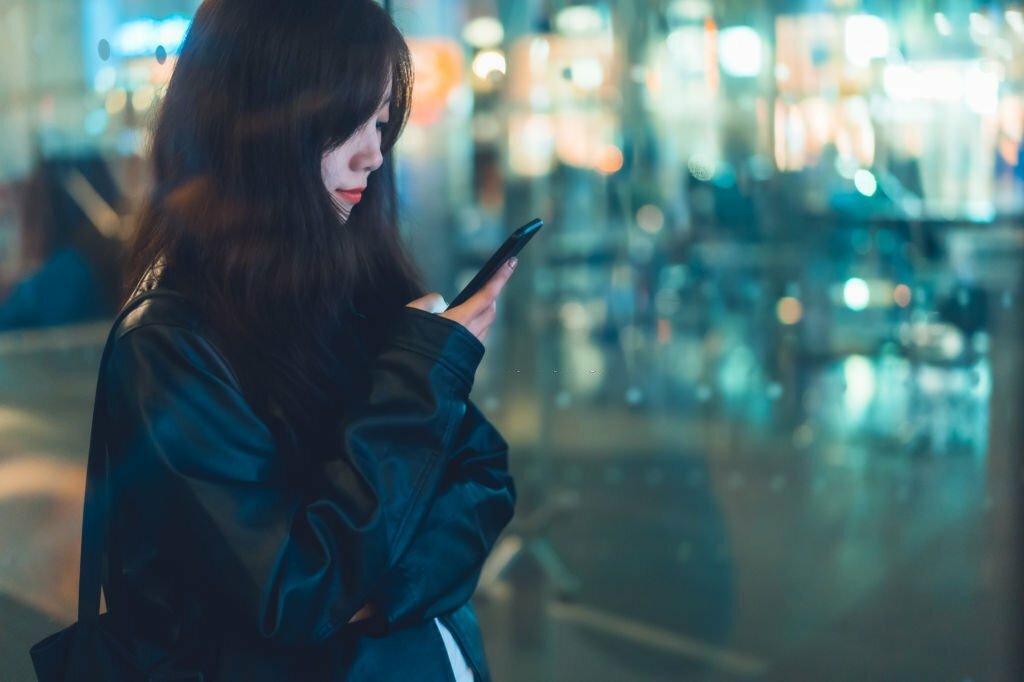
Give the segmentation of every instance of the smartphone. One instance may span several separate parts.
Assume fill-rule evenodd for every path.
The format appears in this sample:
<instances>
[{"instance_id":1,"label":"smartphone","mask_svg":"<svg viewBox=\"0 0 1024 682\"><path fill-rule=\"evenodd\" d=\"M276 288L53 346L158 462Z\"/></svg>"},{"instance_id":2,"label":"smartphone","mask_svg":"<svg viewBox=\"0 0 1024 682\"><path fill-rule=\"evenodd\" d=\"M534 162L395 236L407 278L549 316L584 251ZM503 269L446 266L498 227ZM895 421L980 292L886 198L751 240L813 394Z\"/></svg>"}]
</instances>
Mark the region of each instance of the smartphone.
<instances>
[{"instance_id":1,"label":"smartphone","mask_svg":"<svg viewBox=\"0 0 1024 682\"><path fill-rule=\"evenodd\" d=\"M448 309L460 305L476 293L492 278L499 268L510 258L517 255L535 234L540 230L544 223L541 219L534 219L516 230L495 252L485 264L448 306Z\"/></svg>"}]
</instances>

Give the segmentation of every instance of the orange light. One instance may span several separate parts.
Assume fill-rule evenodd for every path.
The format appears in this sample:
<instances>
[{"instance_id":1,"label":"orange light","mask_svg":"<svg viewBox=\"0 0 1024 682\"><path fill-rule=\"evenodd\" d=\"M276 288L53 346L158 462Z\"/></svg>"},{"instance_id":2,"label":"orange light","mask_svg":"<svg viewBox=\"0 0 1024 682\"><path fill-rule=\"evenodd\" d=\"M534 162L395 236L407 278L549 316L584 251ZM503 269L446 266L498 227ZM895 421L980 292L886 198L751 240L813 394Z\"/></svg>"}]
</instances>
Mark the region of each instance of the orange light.
<instances>
[{"instance_id":1,"label":"orange light","mask_svg":"<svg viewBox=\"0 0 1024 682\"><path fill-rule=\"evenodd\" d=\"M451 40L409 38L407 42L411 51L415 74L410 121L415 124L428 125L439 120L442 115L452 93L463 82L463 54L458 44Z\"/></svg>"},{"instance_id":2,"label":"orange light","mask_svg":"<svg viewBox=\"0 0 1024 682\"><path fill-rule=\"evenodd\" d=\"M601 150L597 165L597 170L604 174L614 174L623 168L624 162L623 151L614 145L607 145Z\"/></svg>"},{"instance_id":3,"label":"orange light","mask_svg":"<svg viewBox=\"0 0 1024 682\"><path fill-rule=\"evenodd\" d=\"M1019 145L1008 137L1002 137L999 142L998 147L1000 155L1005 163L1011 167L1016 167L1018 164Z\"/></svg>"},{"instance_id":4,"label":"orange light","mask_svg":"<svg viewBox=\"0 0 1024 682\"><path fill-rule=\"evenodd\" d=\"M666 345L669 341L671 337L671 326L668 319L658 319L657 336L659 345Z\"/></svg>"},{"instance_id":5,"label":"orange light","mask_svg":"<svg viewBox=\"0 0 1024 682\"><path fill-rule=\"evenodd\" d=\"M661 70L654 67L650 67L646 70L645 79L647 88L651 96L656 98L661 96L663 88L663 79Z\"/></svg>"},{"instance_id":6,"label":"orange light","mask_svg":"<svg viewBox=\"0 0 1024 682\"><path fill-rule=\"evenodd\" d=\"M777 316L780 322L786 325L795 325L802 319L803 313L803 309L802 304L799 299L792 297L785 297L780 299L777 305Z\"/></svg>"},{"instance_id":7,"label":"orange light","mask_svg":"<svg viewBox=\"0 0 1024 682\"><path fill-rule=\"evenodd\" d=\"M893 299L898 306L905 308L910 305L912 298L912 291L908 285L900 284L893 289Z\"/></svg>"},{"instance_id":8,"label":"orange light","mask_svg":"<svg viewBox=\"0 0 1024 682\"><path fill-rule=\"evenodd\" d=\"M717 24L713 18L707 17L705 21L705 42L707 71L706 76L709 94L714 95L718 93L720 82L720 77L718 61L718 29Z\"/></svg>"}]
</instances>

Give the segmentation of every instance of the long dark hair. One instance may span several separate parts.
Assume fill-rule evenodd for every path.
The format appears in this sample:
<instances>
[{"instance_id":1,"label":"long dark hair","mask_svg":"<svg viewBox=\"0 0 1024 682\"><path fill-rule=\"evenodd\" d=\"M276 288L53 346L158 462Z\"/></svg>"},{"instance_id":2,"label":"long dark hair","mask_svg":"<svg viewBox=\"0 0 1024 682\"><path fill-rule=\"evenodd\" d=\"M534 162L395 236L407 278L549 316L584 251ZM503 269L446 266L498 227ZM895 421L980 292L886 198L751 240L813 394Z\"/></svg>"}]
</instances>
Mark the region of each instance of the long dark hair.
<instances>
[{"instance_id":1,"label":"long dark hair","mask_svg":"<svg viewBox=\"0 0 1024 682\"><path fill-rule=\"evenodd\" d=\"M194 300L225 345L249 395L265 410L269 400L298 421L329 396L330 365L341 350L338 334L350 324L353 310L361 310L375 331L385 329L404 304L423 294L422 278L401 247L390 153L409 114L413 74L409 49L387 13L372 0L205 0L195 15L164 98L153 136L154 188L128 252L127 283L130 288L158 258L165 259L169 279ZM380 106L391 82L390 119L382 134L383 167L371 176L362 199L344 223L321 177L322 154L349 138Z\"/></svg>"}]
</instances>

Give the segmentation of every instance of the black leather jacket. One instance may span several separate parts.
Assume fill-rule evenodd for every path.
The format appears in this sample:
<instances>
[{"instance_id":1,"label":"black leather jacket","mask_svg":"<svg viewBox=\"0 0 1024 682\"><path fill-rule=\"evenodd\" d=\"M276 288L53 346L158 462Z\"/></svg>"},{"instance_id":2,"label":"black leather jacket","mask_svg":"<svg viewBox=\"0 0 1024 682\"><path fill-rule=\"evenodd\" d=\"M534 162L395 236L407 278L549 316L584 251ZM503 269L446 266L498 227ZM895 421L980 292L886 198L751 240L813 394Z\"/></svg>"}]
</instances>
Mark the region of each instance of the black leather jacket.
<instances>
[{"instance_id":1,"label":"black leather jacket","mask_svg":"<svg viewBox=\"0 0 1024 682\"><path fill-rule=\"evenodd\" d=\"M371 366L369 399L331 426L303 475L294 472L287 423L262 421L245 400L232 367L186 297L171 291L140 303L115 330L105 373L112 515L110 569L104 588L110 616L134 640L140 655L156 661L171 653L203 671L204 682L283 680L451 680L453 676L434 616L449 628L479 680L489 679L482 641L470 600L486 555L512 515L516 491L507 469L507 443L468 398L484 348L466 328L442 317L409 308ZM367 602L378 610L372 619L349 625L350 618ZM167 288L151 273L137 291Z\"/></svg>"}]
</instances>

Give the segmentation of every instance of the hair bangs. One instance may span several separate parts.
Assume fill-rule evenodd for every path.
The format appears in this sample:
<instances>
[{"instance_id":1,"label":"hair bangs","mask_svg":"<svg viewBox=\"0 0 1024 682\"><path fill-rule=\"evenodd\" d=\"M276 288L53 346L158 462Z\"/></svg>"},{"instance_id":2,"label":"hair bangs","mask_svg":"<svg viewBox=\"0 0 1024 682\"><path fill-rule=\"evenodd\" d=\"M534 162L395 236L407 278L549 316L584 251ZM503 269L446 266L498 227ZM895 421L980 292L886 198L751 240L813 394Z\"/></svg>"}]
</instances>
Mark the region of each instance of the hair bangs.
<instances>
[{"instance_id":1,"label":"hair bangs","mask_svg":"<svg viewBox=\"0 0 1024 682\"><path fill-rule=\"evenodd\" d=\"M324 92L329 93L315 125L322 152L342 144L364 124L373 117L389 97L389 119L382 132L382 151L386 152L393 147L409 117L414 74L411 54L405 41L386 13L382 9L376 17L363 16L358 28L347 24L343 27L354 49L332 54L321 75L321 84Z\"/></svg>"}]
</instances>

